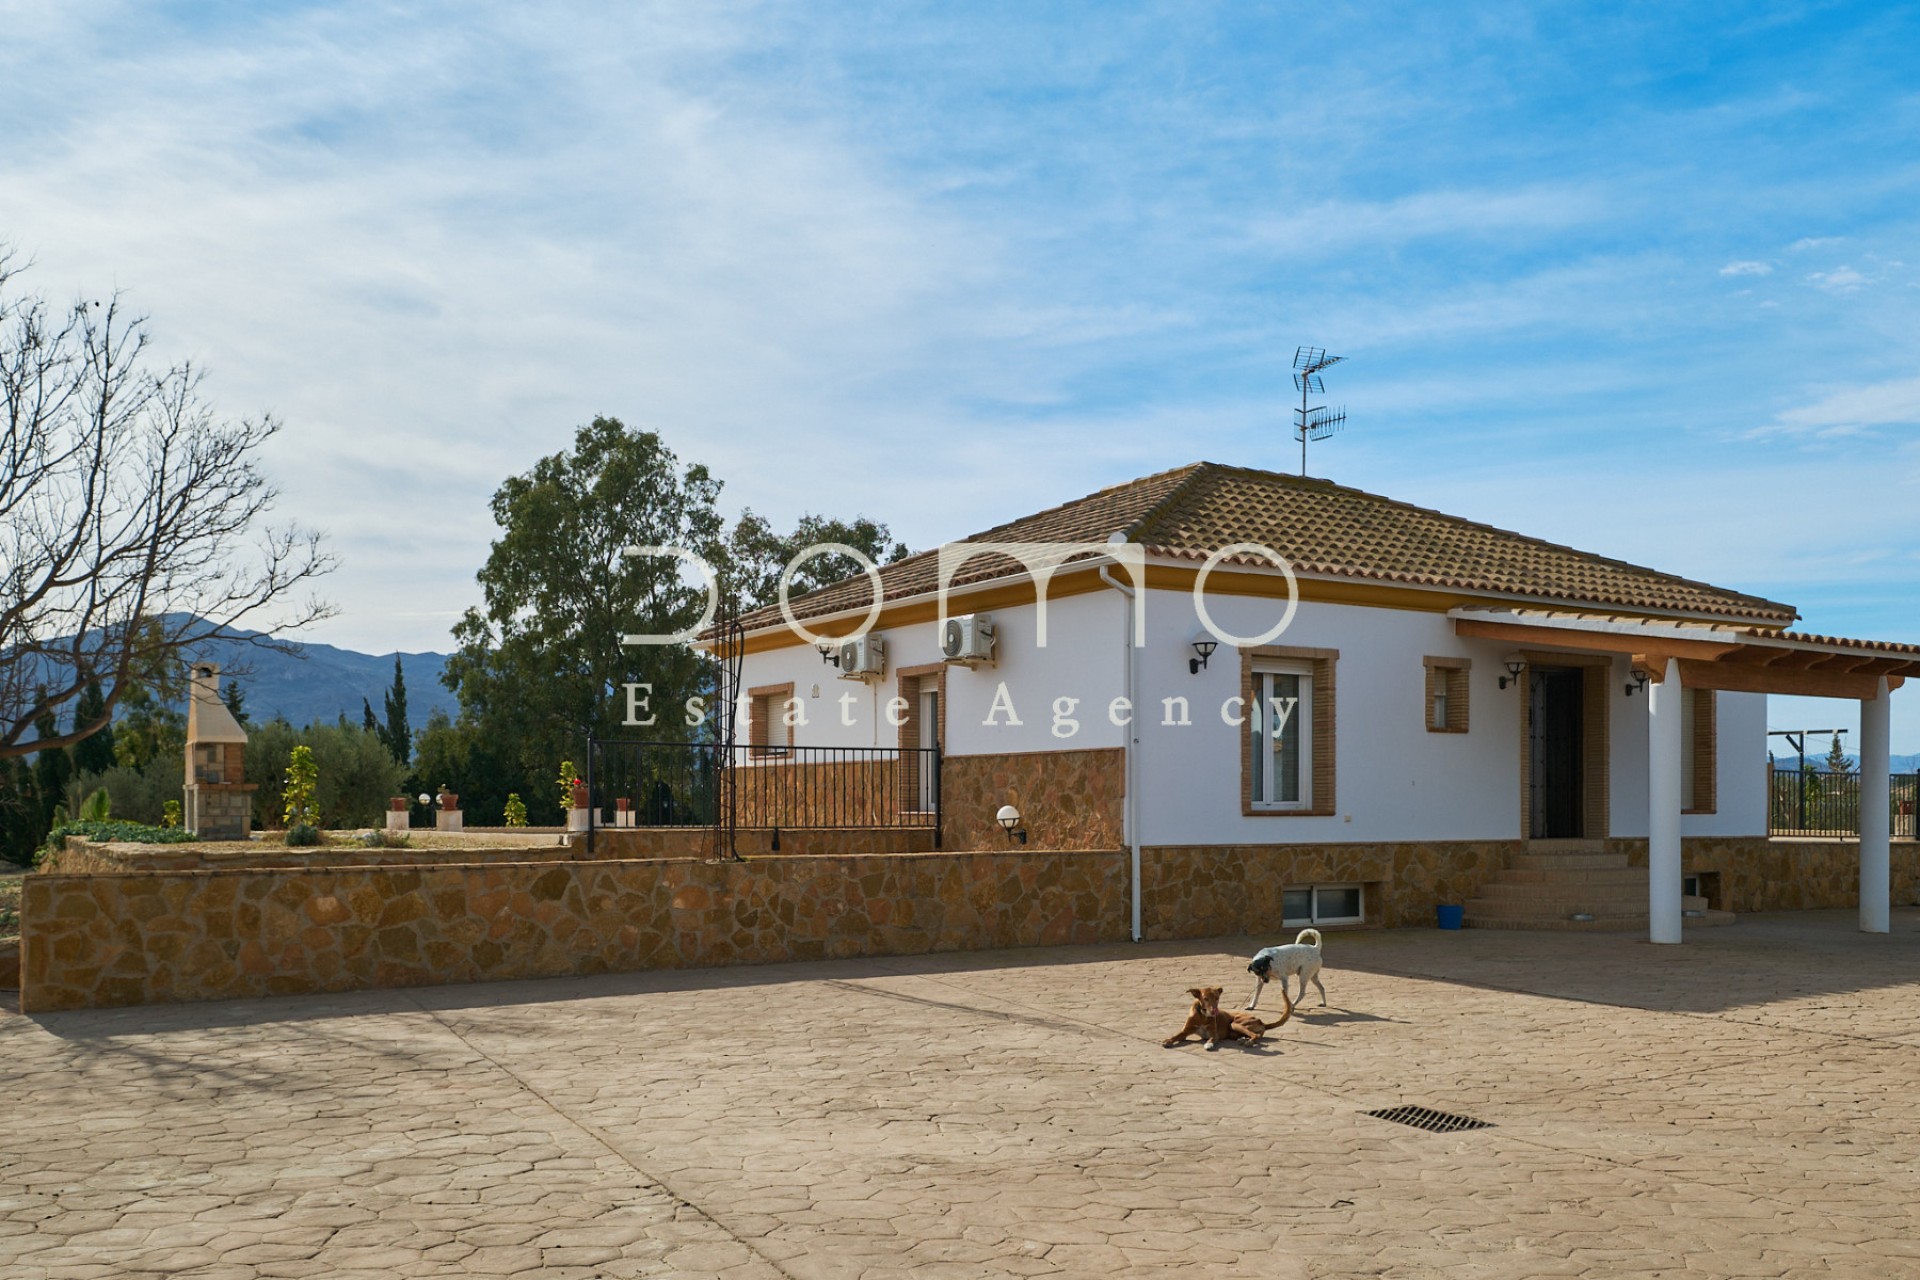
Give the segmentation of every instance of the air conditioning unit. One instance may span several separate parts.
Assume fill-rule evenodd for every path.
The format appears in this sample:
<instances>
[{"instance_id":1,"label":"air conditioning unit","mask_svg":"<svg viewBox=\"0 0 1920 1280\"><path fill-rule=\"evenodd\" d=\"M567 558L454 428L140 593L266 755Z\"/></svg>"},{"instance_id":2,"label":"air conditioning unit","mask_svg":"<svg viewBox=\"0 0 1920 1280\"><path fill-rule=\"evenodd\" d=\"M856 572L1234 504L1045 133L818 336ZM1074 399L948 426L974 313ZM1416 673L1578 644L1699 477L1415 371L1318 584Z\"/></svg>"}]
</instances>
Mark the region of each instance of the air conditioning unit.
<instances>
[{"instance_id":1,"label":"air conditioning unit","mask_svg":"<svg viewBox=\"0 0 1920 1280\"><path fill-rule=\"evenodd\" d=\"M883 637L869 634L843 641L838 651L837 662L841 678L867 681L880 678L885 671L885 643Z\"/></svg>"},{"instance_id":2,"label":"air conditioning unit","mask_svg":"<svg viewBox=\"0 0 1920 1280\"><path fill-rule=\"evenodd\" d=\"M994 661L995 629L991 615L975 614L951 618L946 621L943 631L941 646L946 662L971 666Z\"/></svg>"}]
</instances>

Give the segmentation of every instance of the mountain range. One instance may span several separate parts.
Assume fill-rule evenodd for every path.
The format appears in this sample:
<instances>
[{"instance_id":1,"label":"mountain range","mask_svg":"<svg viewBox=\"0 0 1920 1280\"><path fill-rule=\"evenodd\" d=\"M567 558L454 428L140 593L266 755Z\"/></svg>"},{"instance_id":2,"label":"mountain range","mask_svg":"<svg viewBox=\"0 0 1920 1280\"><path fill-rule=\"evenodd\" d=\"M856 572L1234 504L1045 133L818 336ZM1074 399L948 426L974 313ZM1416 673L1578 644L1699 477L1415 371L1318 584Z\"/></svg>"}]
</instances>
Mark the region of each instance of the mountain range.
<instances>
[{"instance_id":1,"label":"mountain range","mask_svg":"<svg viewBox=\"0 0 1920 1280\"><path fill-rule=\"evenodd\" d=\"M222 687L232 680L241 687L246 715L257 724L280 716L299 727L317 720L332 721L343 713L353 724L361 724L364 698L378 716L383 714L383 701L392 684L396 654L372 655L330 645L285 639L278 642L292 647L292 654L239 640L210 643L195 652L195 660L217 663L222 669ZM399 652L405 684L410 725L417 731L436 708L457 716L457 699L440 681L448 655L434 652ZM241 636L257 636L261 633L239 630Z\"/></svg>"}]
</instances>

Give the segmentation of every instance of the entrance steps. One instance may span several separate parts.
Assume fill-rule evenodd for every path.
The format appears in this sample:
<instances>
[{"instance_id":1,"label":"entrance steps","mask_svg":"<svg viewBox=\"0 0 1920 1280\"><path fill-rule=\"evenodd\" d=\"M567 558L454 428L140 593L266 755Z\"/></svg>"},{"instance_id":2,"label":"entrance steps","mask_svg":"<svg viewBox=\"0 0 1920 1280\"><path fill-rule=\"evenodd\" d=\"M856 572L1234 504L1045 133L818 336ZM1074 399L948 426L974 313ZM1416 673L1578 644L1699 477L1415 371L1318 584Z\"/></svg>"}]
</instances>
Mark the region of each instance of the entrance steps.
<instances>
[{"instance_id":1,"label":"entrance steps","mask_svg":"<svg viewBox=\"0 0 1920 1280\"><path fill-rule=\"evenodd\" d=\"M1474 928L1582 931L1648 929L1649 921L1647 870L1630 866L1625 854L1608 852L1602 840L1536 840L1527 843L1525 852L1512 856L1509 866L1482 888L1480 896L1465 903L1465 925ZM1708 909L1705 898L1689 896L1682 899L1682 911L1700 913L1683 917L1686 927L1732 924L1734 913Z\"/></svg>"}]
</instances>

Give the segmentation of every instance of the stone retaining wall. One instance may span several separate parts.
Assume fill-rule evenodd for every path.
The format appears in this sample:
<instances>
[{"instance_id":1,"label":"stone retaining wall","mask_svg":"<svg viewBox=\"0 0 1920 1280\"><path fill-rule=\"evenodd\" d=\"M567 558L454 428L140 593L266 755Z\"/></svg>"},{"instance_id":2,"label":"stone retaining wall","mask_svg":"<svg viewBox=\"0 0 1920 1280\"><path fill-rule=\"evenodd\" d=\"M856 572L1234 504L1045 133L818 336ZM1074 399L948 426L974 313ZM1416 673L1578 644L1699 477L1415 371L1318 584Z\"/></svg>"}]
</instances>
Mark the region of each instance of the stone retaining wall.
<instances>
[{"instance_id":1,"label":"stone retaining wall","mask_svg":"<svg viewBox=\"0 0 1920 1280\"><path fill-rule=\"evenodd\" d=\"M346 844L303 849L269 848L243 843L207 848L169 845L128 843L96 844L77 836L67 836L62 849L49 856L42 870L59 874L89 874L114 872L231 869L307 869L325 867L426 864L431 862L462 863L554 861L575 859L575 852L555 835L535 846L504 841L490 847L467 844L456 847L413 846L398 848L375 848Z\"/></svg>"},{"instance_id":2,"label":"stone retaining wall","mask_svg":"<svg viewBox=\"0 0 1920 1280\"><path fill-rule=\"evenodd\" d=\"M773 830L743 828L736 833L735 849L743 856L788 855L867 855L934 852L934 834L931 828L802 828L781 828L777 852L773 847ZM618 860L669 857L712 857L713 834L710 828L692 827L671 828L659 827L618 828L600 827L594 831L592 853L587 852L585 838L575 838L577 857Z\"/></svg>"},{"instance_id":3,"label":"stone retaining wall","mask_svg":"<svg viewBox=\"0 0 1920 1280\"><path fill-rule=\"evenodd\" d=\"M1390 927L1433 925L1436 904L1464 902L1523 848L1520 840L1395 843L1181 846L1142 848L1143 933L1151 940L1243 934L1270 935L1281 929L1283 890L1317 884L1360 884L1366 887L1366 924Z\"/></svg>"},{"instance_id":4,"label":"stone retaining wall","mask_svg":"<svg viewBox=\"0 0 1920 1280\"><path fill-rule=\"evenodd\" d=\"M654 969L1121 940L1127 936L1127 865L1117 850L769 858L735 864L685 860L138 872L86 875L34 874L23 883L23 1012Z\"/></svg>"},{"instance_id":5,"label":"stone retaining wall","mask_svg":"<svg viewBox=\"0 0 1920 1280\"><path fill-rule=\"evenodd\" d=\"M1739 912L1816 909L1857 906L1859 879L1858 840L1787 837L1691 837L1683 839L1683 872L1718 874L1717 908ZM1920 841L1894 840L1889 843L1893 904L1901 905L1920 902ZM1649 858L1646 838L1608 840L1608 848L1626 854L1631 865L1645 868Z\"/></svg>"},{"instance_id":6,"label":"stone retaining wall","mask_svg":"<svg viewBox=\"0 0 1920 1280\"><path fill-rule=\"evenodd\" d=\"M300 866L255 865L135 870L95 862L95 874L70 874L80 859L106 856L83 843L59 873L36 872L22 882L22 1008L29 1011L635 970L1118 940L1128 934L1129 886L1125 851L1037 849L931 853L785 854L726 864L693 859L583 860L558 845L498 858L423 865L413 850L414 866L366 865L368 851L337 851L360 865L330 865L335 853L302 855ZM1519 840L1427 843L1154 847L1143 850L1143 926L1150 940L1279 932L1287 886L1358 883L1366 886L1368 925L1430 926L1435 904L1467 901L1524 846ZM1857 900L1857 841L1703 837L1685 840L1685 869L1719 875L1719 904L1738 912L1849 906ZM1894 902L1920 898L1920 844L1893 844ZM1645 866L1645 840L1613 840L1608 845Z\"/></svg>"}]
</instances>

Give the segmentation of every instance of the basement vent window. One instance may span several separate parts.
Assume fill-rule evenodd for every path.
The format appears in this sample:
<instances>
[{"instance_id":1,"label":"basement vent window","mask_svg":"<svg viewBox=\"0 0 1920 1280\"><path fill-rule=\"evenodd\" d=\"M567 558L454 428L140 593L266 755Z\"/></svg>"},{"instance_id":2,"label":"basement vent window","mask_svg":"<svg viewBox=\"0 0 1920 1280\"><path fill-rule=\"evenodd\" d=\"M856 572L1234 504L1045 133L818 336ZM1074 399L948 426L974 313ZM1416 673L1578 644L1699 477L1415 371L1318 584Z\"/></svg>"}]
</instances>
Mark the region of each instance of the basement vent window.
<instances>
[{"instance_id":1,"label":"basement vent window","mask_svg":"<svg viewBox=\"0 0 1920 1280\"><path fill-rule=\"evenodd\" d=\"M1446 1133L1490 1127L1492 1123L1471 1117L1443 1112L1411 1104L1391 1108L1364 1112L1368 1116L1403 1124L1429 1132Z\"/></svg>"}]
</instances>

